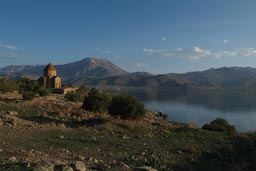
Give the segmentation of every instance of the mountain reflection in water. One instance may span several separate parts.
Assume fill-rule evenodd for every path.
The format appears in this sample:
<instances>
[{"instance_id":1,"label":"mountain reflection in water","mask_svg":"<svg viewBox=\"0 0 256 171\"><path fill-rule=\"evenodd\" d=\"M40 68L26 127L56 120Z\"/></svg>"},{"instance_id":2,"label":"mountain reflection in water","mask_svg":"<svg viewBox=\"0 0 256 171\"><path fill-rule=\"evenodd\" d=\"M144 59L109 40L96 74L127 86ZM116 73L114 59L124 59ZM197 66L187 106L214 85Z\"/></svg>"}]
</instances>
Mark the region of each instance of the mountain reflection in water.
<instances>
[{"instance_id":1,"label":"mountain reflection in water","mask_svg":"<svg viewBox=\"0 0 256 171\"><path fill-rule=\"evenodd\" d=\"M120 93L127 93L131 95L135 96L143 102L148 109L157 110L161 111L165 113L169 114L169 118L174 121L197 125L200 127L204 124L215 119L217 117L221 117L227 119L231 123L235 125L238 130L242 132L247 131L256 131L256 91L226 90L198 90L176 91L162 92L151 90L136 90L118 89L113 92Z\"/></svg>"}]
</instances>

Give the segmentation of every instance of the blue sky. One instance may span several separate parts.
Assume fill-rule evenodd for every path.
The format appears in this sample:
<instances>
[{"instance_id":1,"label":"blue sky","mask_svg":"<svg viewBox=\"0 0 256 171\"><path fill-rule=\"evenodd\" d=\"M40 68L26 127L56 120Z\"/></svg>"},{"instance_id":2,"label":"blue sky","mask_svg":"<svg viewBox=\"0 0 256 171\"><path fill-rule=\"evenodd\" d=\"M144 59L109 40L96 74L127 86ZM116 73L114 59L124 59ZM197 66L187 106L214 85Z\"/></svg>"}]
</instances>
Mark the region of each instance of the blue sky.
<instances>
[{"instance_id":1,"label":"blue sky","mask_svg":"<svg viewBox=\"0 0 256 171\"><path fill-rule=\"evenodd\" d=\"M94 56L107 59L129 71L146 71L154 73L186 72L226 66L245 66L256 67L256 0L250 0L136 0L15 0L0 0L0 66L27 64L45 64L49 62L56 64L62 64L80 60L86 57Z\"/></svg>"}]
</instances>

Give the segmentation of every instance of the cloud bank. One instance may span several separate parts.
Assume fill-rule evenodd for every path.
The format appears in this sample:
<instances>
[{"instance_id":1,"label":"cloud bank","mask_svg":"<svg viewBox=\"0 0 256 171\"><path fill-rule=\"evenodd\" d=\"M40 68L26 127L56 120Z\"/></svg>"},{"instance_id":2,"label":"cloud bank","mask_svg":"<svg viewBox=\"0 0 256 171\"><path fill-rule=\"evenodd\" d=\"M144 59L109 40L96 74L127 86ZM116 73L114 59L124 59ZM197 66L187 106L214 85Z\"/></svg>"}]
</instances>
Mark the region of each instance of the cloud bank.
<instances>
[{"instance_id":1,"label":"cloud bank","mask_svg":"<svg viewBox=\"0 0 256 171\"><path fill-rule=\"evenodd\" d=\"M212 51L198 47L199 46L197 46L190 49L184 49L178 48L174 50L163 50L149 49L145 49L142 51L146 54L151 55L157 55L167 57L182 58L186 58L191 61L196 60L200 60L200 59L209 57L214 58L221 58L240 57L256 57L256 48L237 48L232 50L218 51Z\"/></svg>"}]
</instances>

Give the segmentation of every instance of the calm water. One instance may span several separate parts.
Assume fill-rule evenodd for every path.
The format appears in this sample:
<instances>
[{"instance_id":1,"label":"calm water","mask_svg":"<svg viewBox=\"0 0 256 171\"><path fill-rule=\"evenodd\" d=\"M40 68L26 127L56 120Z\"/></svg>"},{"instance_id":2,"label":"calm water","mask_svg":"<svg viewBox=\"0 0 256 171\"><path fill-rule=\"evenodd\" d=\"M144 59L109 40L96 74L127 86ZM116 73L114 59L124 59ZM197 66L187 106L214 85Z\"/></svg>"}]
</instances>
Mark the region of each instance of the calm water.
<instances>
[{"instance_id":1,"label":"calm water","mask_svg":"<svg viewBox=\"0 0 256 171\"><path fill-rule=\"evenodd\" d=\"M179 122L193 124L201 127L204 124L215 119L217 117L221 117L227 119L231 123L235 125L239 132L252 131L256 131L256 92L250 91L216 91L212 90L202 91L171 92L157 92L150 90L148 91L129 91L128 94L134 95L142 101L148 109L157 110L161 111L168 114L170 119L171 120Z\"/></svg>"}]
</instances>

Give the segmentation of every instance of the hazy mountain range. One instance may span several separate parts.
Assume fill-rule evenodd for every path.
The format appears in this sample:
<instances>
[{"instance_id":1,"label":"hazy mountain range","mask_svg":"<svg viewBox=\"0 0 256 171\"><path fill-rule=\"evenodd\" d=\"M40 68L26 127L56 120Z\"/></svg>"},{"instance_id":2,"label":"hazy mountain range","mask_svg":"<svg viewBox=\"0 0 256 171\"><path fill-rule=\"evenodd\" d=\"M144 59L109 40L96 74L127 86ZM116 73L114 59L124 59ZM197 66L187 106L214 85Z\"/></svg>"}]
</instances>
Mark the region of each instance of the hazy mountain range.
<instances>
[{"instance_id":1,"label":"hazy mountain range","mask_svg":"<svg viewBox=\"0 0 256 171\"><path fill-rule=\"evenodd\" d=\"M58 75L62 78L65 83L70 83L77 86L84 85L104 86L119 87L148 88L164 90L175 89L175 90L196 88L205 89L256 89L256 69L248 67L225 67L197 72L190 72L182 74L177 74L173 73L157 75L145 72L140 72L130 73L107 60L93 57L86 58L79 61L62 65L55 65ZM43 70L46 65L12 65L0 69L0 76L14 79L18 79L24 76L35 79L42 75Z\"/></svg>"}]
</instances>

